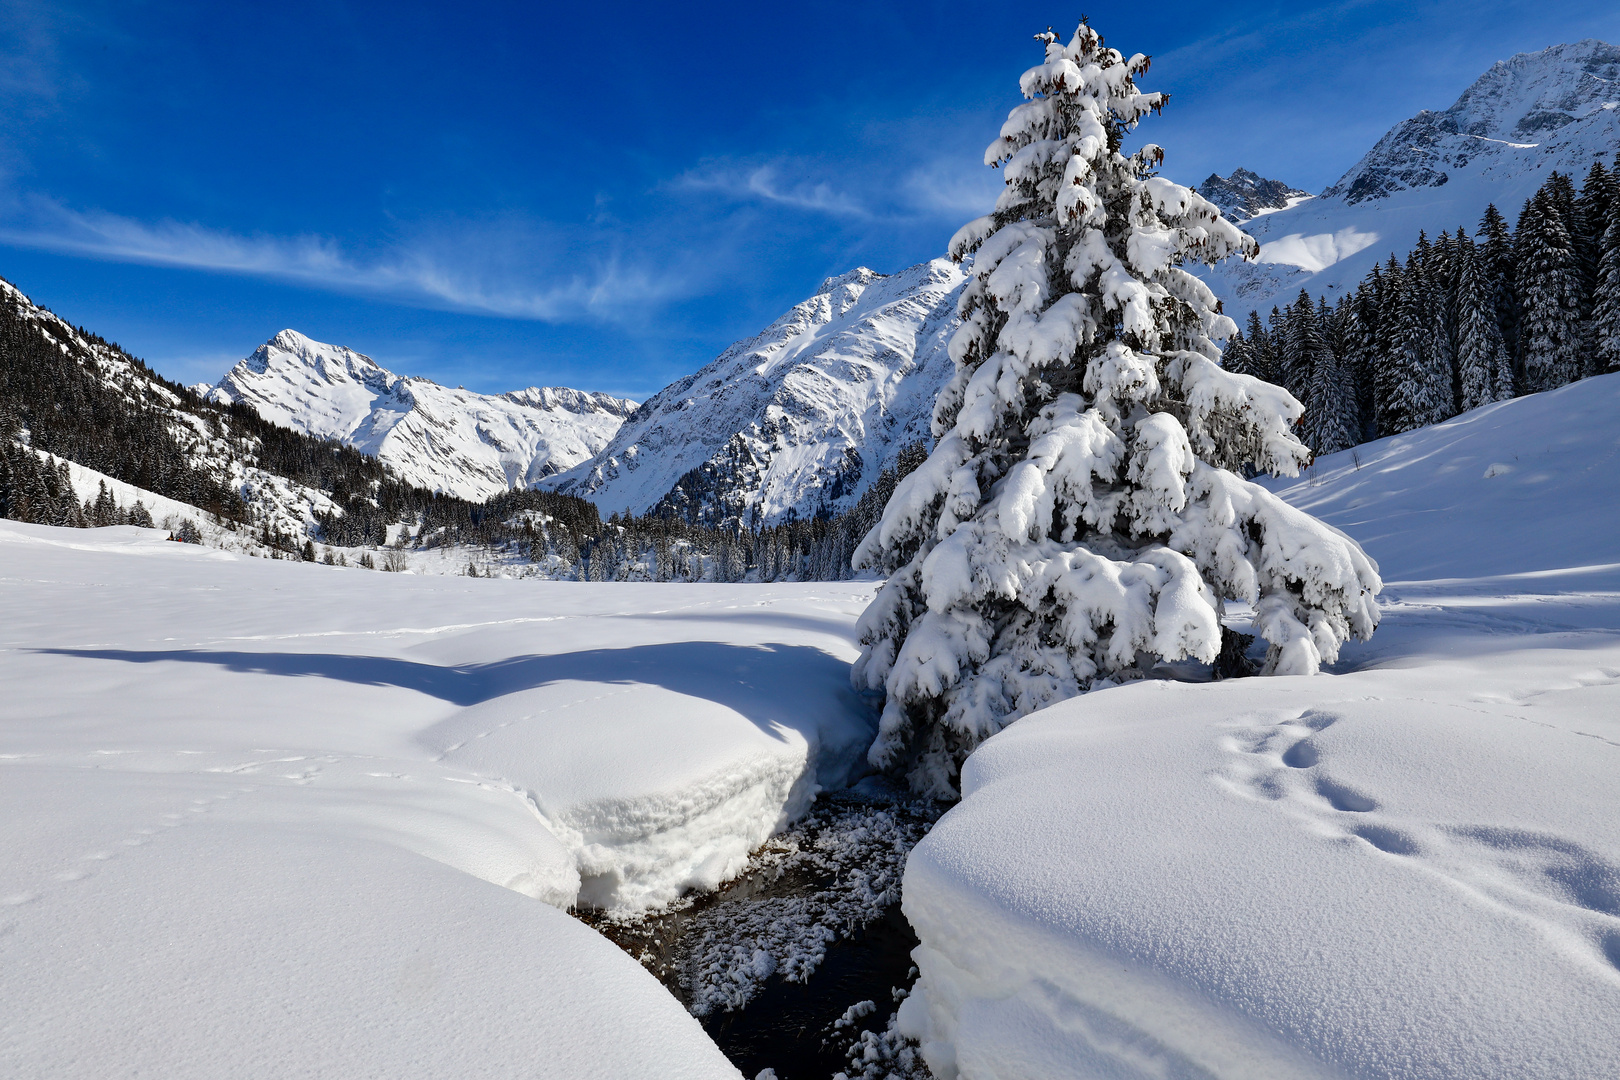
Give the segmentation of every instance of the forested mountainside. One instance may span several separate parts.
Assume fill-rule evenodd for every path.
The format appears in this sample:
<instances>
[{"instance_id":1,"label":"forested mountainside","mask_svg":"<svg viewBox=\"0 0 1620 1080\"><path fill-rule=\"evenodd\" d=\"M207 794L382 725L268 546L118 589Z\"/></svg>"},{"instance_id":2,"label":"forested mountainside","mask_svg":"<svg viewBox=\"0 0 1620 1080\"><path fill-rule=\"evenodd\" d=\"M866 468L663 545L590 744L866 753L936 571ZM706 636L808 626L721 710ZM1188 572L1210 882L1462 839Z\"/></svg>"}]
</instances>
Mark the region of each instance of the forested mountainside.
<instances>
[{"instance_id":1,"label":"forested mountainside","mask_svg":"<svg viewBox=\"0 0 1620 1080\"><path fill-rule=\"evenodd\" d=\"M503 552L547 577L587 580L736 580L836 579L850 577L849 554L877 517L898 479L922 460L920 443L902 450L845 514L752 529L705 526L668 514L601 518L593 502L549 491L513 489L476 503L405 483L387 463L334 439L312 436L266 420L245 402L221 404L167 380L121 348L36 306L8 282L0 281L0 517L63 526L154 524L146 508L99 491L75 490L67 462L188 507L205 526L237 533L254 553L314 559L317 542L333 556L386 567L385 550L457 547ZM178 538L199 539L197 520L177 521Z\"/></svg>"},{"instance_id":2,"label":"forested mountainside","mask_svg":"<svg viewBox=\"0 0 1620 1080\"><path fill-rule=\"evenodd\" d=\"M1592 165L1579 189L1571 177L1555 171L1518 212L1516 228L1492 205L1488 205L1473 236L1462 225L1431 240L1423 232L1403 263L1392 256L1335 305L1302 290L1291 304L1273 309L1267 322L1251 311L1246 329L1226 347L1225 366L1283 385L1306 405L1302 431L1307 442L1317 453L1332 453L1368 440L1410 431L1515 395L1553 389L1588 376L1620 370L1620 179L1600 162Z\"/></svg>"},{"instance_id":3,"label":"forested mountainside","mask_svg":"<svg viewBox=\"0 0 1620 1080\"><path fill-rule=\"evenodd\" d=\"M1316 197L1245 222L1243 227L1263 245L1257 262L1231 261L1202 274L1224 302L1226 313L1242 323L1251 309L1263 313L1292 300L1302 288L1333 301L1352 291L1374 266L1416 245L1420 229L1432 236L1463 223L1472 227L1492 202L1509 215L1556 172L1583 177L1595 160L1610 161L1620 146L1620 47L1589 39L1513 56L1490 67L1444 111L1425 110L1395 126L1333 185Z\"/></svg>"},{"instance_id":4,"label":"forested mountainside","mask_svg":"<svg viewBox=\"0 0 1620 1080\"><path fill-rule=\"evenodd\" d=\"M386 462L407 483L462 498L480 500L515 487L533 487L541 480L586 460L603 448L637 404L632 401L564 388L538 386L494 396L443 386L428 379L398 376L353 349L317 342L291 329L282 331L233 367L217 384L195 388L213 402L250 404L263 418L310 435L335 439Z\"/></svg>"}]
</instances>

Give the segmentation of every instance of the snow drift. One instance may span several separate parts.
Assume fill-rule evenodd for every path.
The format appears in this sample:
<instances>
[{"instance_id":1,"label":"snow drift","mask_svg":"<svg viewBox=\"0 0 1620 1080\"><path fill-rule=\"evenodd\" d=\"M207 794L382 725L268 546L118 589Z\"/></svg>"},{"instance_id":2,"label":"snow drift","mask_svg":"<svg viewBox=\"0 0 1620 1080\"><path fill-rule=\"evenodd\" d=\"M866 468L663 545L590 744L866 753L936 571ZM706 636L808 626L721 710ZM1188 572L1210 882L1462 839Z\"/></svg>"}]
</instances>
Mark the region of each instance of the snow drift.
<instances>
[{"instance_id":1,"label":"snow drift","mask_svg":"<svg viewBox=\"0 0 1620 1080\"><path fill-rule=\"evenodd\" d=\"M847 687L852 625L871 585L708 586L544 583L405 575L256 559L166 540L162 530L52 528L3 521L0 533L0 966L0 1075L284 1076L308 1071L386 1076L735 1076L734 1072L673 998L629 958L555 908L577 903L636 909L733 875L753 848L807 807L819 787L846 784L872 736L872 716Z\"/></svg>"}]
</instances>

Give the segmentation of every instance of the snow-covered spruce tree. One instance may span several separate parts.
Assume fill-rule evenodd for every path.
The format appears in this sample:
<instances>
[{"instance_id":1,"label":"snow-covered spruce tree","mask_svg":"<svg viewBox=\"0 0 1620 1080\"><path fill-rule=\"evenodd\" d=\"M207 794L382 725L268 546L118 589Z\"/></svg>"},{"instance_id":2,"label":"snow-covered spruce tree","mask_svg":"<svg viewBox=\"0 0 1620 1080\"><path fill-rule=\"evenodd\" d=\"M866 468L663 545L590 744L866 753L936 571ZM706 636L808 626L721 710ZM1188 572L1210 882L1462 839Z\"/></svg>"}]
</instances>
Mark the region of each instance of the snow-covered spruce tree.
<instances>
[{"instance_id":1,"label":"snow-covered spruce tree","mask_svg":"<svg viewBox=\"0 0 1620 1080\"><path fill-rule=\"evenodd\" d=\"M1579 354L1580 330L1577 256L1559 209L1556 191L1550 181L1525 205L1515 237L1520 318L1519 333L1525 391L1536 392L1554 389L1580 378L1582 367Z\"/></svg>"},{"instance_id":2,"label":"snow-covered spruce tree","mask_svg":"<svg viewBox=\"0 0 1620 1080\"><path fill-rule=\"evenodd\" d=\"M859 623L863 651L852 672L857 686L887 695L871 762L907 775L915 790L950 796L959 764L978 744L1015 718L1108 681L1139 677L1159 659L1214 661L1221 649L1223 596L1255 604L1254 627L1270 644L1266 672L1311 674L1351 636L1365 637L1376 627L1377 568L1351 540L1229 471L1250 466L1292 476L1310 457L1292 431L1302 406L1280 388L1222 369L1217 343L1236 332L1208 288L1179 264L1255 253L1256 245L1195 192L1152 173L1163 152L1150 144L1127 156L1120 143L1136 122L1166 99L1135 87L1148 58L1122 56L1083 24L1068 44L1044 34L1045 59L1021 77L1026 102L1013 110L985 160L1004 167L1005 187L992 214L964 226L951 243L953 258L974 257L950 351L958 370L935 402L933 452L896 490L854 560L891 574Z\"/></svg>"},{"instance_id":3,"label":"snow-covered spruce tree","mask_svg":"<svg viewBox=\"0 0 1620 1080\"><path fill-rule=\"evenodd\" d=\"M1413 252L1401 277L1398 306L1393 314L1393 351L1389 359L1393 381L1388 401L1389 426L1381 425L1381 434L1401 433L1443 421L1452 415L1452 380L1450 368L1437 347L1434 320L1433 282L1426 272L1425 258L1427 245L1420 235L1420 248Z\"/></svg>"},{"instance_id":4,"label":"snow-covered spruce tree","mask_svg":"<svg viewBox=\"0 0 1620 1080\"><path fill-rule=\"evenodd\" d=\"M1309 446L1318 455L1333 453L1352 447L1359 441L1359 419L1356 406L1357 391L1353 369L1346 354L1338 315L1322 299L1314 316L1323 342L1312 367L1310 389L1305 419Z\"/></svg>"},{"instance_id":5,"label":"snow-covered spruce tree","mask_svg":"<svg viewBox=\"0 0 1620 1080\"><path fill-rule=\"evenodd\" d=\"M1458 361L1461 409L1468 410L1514 396L1511 363L1503 342L1490 283L1486 277L1482 254L1471 241L1464 240L1458 244L1459 273L1458 296Z\"/></svg>"},{"instance_id":6,"label":"snow-covered spruce tree","mask_svg":"<svg viewBox=\"0 0 1620 1080\"><path fill-rule=\"evenodd\" d=\"M1505 349L1512 365L1518 350L1518 314L1515 281L1512 232L1506 220L1493 204L1488 204L1476 235L1482 238L1478 245L1480 277L1486 291L1491 296Z\"/></svg>"},{"instance_id":7,"label":"snow-covered spruce tree","mask_svg":"<svg viewBox=\"0 0 1620 1080\"><path fill-rule=\"evenodd\" d=\"M1620 196L1610 208L1608 225L1604 234L1594 294L1593 313L1592 353L1589 359L1589 372L1593 374L1620 371Z\"/></svg>"}]
</instances>

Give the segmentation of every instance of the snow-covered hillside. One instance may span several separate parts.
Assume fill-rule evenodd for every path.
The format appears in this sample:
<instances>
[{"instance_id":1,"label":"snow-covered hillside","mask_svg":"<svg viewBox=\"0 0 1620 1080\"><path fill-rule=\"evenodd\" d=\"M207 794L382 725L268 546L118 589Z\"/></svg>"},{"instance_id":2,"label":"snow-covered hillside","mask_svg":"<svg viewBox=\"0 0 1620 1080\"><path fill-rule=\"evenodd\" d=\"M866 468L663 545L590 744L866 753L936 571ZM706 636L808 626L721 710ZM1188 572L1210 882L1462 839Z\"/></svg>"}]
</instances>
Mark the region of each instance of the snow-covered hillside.
<instances>
[{"instance_id":1,"label":"snow-covered hillside","mask_svg":"<svg viewBox=\"0 0 1620 1080\"><path fill-rule=\"evenodd\" d=\"M397 376L352 349L315 342L291 329L282 331L236 365L217 385L197 388L218 403L246 402L271 422L313 435L338 439L389 464L408 483L477 501L514 487L532 487L545 478L580 463L599 451L636 406L632 401L564 388L530 388L497 396L441 386L427 379Z\"/></svg>"},{"instance_id":2,"label":"snow-covered hillside","mask_svg":"<svg viewBox=\"0 0 1620 1080\"><path fill-rule=\"evenodd\" d=\"M904 910L921 937L919 988L902 1007L901 1028L920 1038L938 1080L991 1077L1308 1077L1602 1080L1620 1066L1620 668L1620 374L1472 411L1442 424L1320 459L1309 476L1272 485L1288 500L1346 531L1382 564L1384 620L1370 642L1347 646L1333 674L1201 684L1157 680L1096 692L1029 716L983 745L963 769L963 800L911 854L904 884Z\"/></svg>"},{"instance_id":3,"label":"snow-covered hillside","mask_svg":"<svg viewBox=\"0 0 1620 1080\"><path fill-rule=\"evenodd\" d=\"M1235 318L1294 299L1301 287L1335 300L1392 253L1403 258L1423 229L1431 235L1463 226L1473 233L1487 204L1494 202L1511 223L1523 203L1556 170L1582 178L1596 159L1610 165L1620 146L1620 48L1591 39L1518 55L1493 65L1445 111L1424 111L1392 128L1366 155L1320 196L1245 223L1245 229L1263 243L1258 263L1225 263L1205 275Z\"/></svg>"},{"instance_id":4,"label":"snow-covered hillside","mask_svg":"<svg viewBox=\"0 0 1620 1080\"><path fill-rule=\"evenodd\" d=\"M735 343L704 369L660 391L633 414L598 456L550 482L559 491L592 499L604 512L628 509L644 513L668 497L672 508L690 520L715 521L734 518L774 524L791 512L807 517L821 509L845 510L906 445L928 437L934 397L954 370L944 347L955 321L957 295L965 279L960 266L939 258L886 277L864 268L833 278L756 337Z\"/></svg>"}]
</instances>

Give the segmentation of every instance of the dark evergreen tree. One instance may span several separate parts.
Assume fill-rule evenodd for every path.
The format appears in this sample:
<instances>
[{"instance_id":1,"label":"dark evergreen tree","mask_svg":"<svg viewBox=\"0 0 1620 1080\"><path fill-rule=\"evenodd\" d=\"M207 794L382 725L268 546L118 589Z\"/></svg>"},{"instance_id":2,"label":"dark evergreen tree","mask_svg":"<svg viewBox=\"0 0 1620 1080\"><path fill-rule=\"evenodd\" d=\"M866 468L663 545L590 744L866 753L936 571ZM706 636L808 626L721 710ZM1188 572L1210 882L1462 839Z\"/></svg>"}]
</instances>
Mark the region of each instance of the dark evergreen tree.
<instances>
[{"instance_id":1,"label":"dark evergreen tree","mask_svg":"<svg viewBox=\"0 0 1620 1080\"><path fill-rule=\"evenodd\" d=\"M1310 389L1305 416L1307 443L1317 455L1333 453L1354 446L1359 440L1355 380L1344 349L1345 337L1338 315L1321 299L1314 314L1318 344L1313 357Z\"/></svg>"},{"instance_id":2,"label":"dark evergreen tree","mask_svg":"<svg viewBox=\"0 0 1620 1080\"><path fill-rule=\"evenodd\" d=\"M1394 382L1390 400L1391 433L1404 432L1442 421L1451 415L1451 372L1437 346L1433 315L1436 304L1433 293L1434 285L1425 274L1428 251L1421 245L1409 261L1403 277L1399 309L1396 314L1392 355Z\"/></svg>"},{"instance_id":3,"label":"dark evergreen tree","mask_svg":"<svg viewBox=\"0 0 1620 1080\"><path fill-rule=\"evenodd\" d=\"M1515 373L1516 388L1522 385L1522 362L1518 346L1518 315L1513 236L1507 221L1492 203L1483 214L1478 232L1480 261L1479 271L1482 288L1491 298L1503 344Z\"/></svg>"},{"instance_id":4,"label":"dark evergreen tree","mask_svg":"<svg viewBox=\"0 0 1620 1080\"><path fill-rule=\"evenodd\" d=\"M1559 186L1550 180L1524 207L1515 236L1520 327L1520 344L1525 392L1549 391L1572 381L1581 375L1580 353L1579 276L1577 255L1558 205L1561 198Z\"/></svg>"},{"instance_id":5,"label":"dark evergreen tree","mask_svg":"<svg viewBox=\"0 0 1620 1080\"><path fill-rule=\"evenodd\" d=\"M1511 397L1513 393L1512 367L1502 338L1489 283L1483 274L1485 257L1472 243L1465 239L1458 246L1459 276L1457 307L1459 315L1458 362L1460 409L1467 410Z\"/></svg>"},{"instance_id":6,"label":"dark evergreen tree","mask_svg":"<svg viewBox=\"0 0 1620 1080\"><path fill-rule=\"evenodd\" d=\"M1620 196L1610 206L1607 227L1604 231L1594 291L1587 373L1596 374L1620 371Z\"/></svg>"},{"instance_id":7,"label":"dark evergreen tree","mask_svg":"<svg viewBox=\"0 0 1620 1080\"><path fill-rule=\"evenodd\" d=\"M1247 373L1268 382L1275 382L1276 358L1274 341L1262 323L1259 313L1257 310L1250 312L1245 339L1250 352L1249 364L1251 369ZM1277 314L1274 308L1273 317Z\"/></svg>"}]
</instances>

